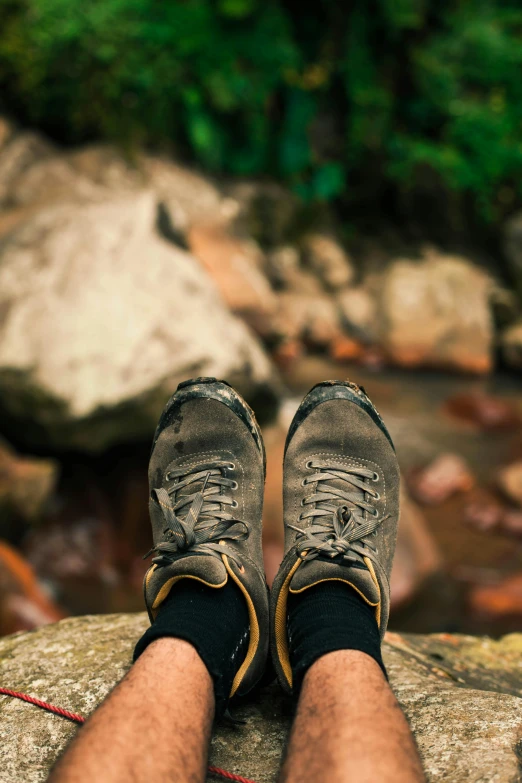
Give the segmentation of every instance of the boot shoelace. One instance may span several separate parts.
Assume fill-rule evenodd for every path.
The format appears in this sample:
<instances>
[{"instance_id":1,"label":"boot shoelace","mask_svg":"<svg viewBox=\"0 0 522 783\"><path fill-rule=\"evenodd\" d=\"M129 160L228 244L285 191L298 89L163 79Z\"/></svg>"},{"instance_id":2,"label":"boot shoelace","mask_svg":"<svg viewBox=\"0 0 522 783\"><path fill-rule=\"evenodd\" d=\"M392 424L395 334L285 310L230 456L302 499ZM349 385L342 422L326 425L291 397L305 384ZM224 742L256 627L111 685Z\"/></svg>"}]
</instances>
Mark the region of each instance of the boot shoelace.
<instances>
[{"instance_id":1,"label":"boot shoelace","mask_svg":"<svg viewBox=\"0 0 522 783\"><path fill-rule=\"evenodd\" d=\"M310 460L306 467L315 471L303 480L303 486L316 484L315 492L300 502L309 508L300 515L299 520L311 519L311 524L304 530L294 525L288 525L299 533L298 546L300 557L304 560L311 560L321 555L336 559L340 554L346 559L352 559L362 562L369 549L376 551L372 543L368 540L370 536L374 536L378 527L389 515L382 517L375 504L380 498L380 494L370 486L370 482L377 482L379 477L377 473L367 468ZM346 483L346 489L341 489L326 482L340 480Z\"/></svg>"},{"instance_id":2,"label":"boot shoelace","mask_svg":"<svg viewBox=\"0 0 522 783\"><path fill-rule=\"evenodd\" d=\"M249 534L249 526L225 509L236 509L239 503L231 497L231 492L238 490L238 483L225 474L235 469L234 462L215 460L195 467L170 469L166 475L168 486L151 490L151 497L161 508L166 524L163 533L165 540L153 546L143 559L155 553L152 563L165 566L188 552L213 556L219 558L224 554L241 566L237 553L223 542L246 539ZM179 496L180 491L189 486L196 491Z\"/></svg>"}]
</instances>

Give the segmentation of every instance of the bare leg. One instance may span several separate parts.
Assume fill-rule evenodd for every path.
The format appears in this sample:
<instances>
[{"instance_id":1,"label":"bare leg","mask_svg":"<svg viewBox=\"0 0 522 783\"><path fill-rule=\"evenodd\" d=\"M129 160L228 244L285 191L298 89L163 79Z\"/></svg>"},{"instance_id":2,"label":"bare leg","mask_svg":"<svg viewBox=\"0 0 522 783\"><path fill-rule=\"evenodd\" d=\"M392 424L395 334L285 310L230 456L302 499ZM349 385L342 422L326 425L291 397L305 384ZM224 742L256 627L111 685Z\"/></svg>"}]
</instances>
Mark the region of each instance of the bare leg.
<instances>
[{"instance_id":1,"label":"bare leg","mask_svg":"<svg viewBox=\"0 0 522 783\"><path fill-rule=\"evenodd\" d=\"M214 711L214 699L212 682L207 670L194 648L183 640L163 637L150 645L122 681L83 727L52 771L49 779L50 783L129 783L133 781L151 781L200 783L205 780L208 746Z\"/></svg>"},{"instance_id":2,"label":"bare leg","mask_svg":"<svg viewBox=\"0 0 522 783\"><path fill-rule=\"evenodd\" d=\"M315 783L321 780L361 783L419 783L425 780L416 748L406 720L379 667L372 658L361 652L352 650L343 650L326 654L314 663L305 676L285 762L280 777L281 783Z\"/></svg>"}]
</instances>

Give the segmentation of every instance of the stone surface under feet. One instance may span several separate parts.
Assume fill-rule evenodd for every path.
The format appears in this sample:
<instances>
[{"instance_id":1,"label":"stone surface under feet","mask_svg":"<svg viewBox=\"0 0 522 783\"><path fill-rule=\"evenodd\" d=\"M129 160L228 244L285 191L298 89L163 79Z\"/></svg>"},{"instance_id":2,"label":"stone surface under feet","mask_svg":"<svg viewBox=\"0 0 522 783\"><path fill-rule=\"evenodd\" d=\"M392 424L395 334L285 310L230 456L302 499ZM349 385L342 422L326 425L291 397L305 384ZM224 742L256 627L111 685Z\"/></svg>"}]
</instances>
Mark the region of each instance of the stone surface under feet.
<instances>
[{"instance_id":1,"label":"stone surface under feet","mask_svg":"<svg viewBox=\"0 0 522 783\"><path fill-rule=\"evenodd\" d=\"M522 635L510 635L498 641L446 634L423 636L388 633L384 654L393 688L414 730L429 781L460 783L510 783L519 782L522 733ZM31 633L23 633L0 639L0 686L20 690L86 716L91 713L129 667L134 642L148 624L145 614L89 616L69 619ZM248 721L241 727L217 726L212 742L211 763L263 783L274 782L292 713L292 707L275 684L235 708L235 715ZM5 783L44 781L53 761L77 730L75 724L14 699L0 695L0 782Z\"/></svg>"}]
</instances>

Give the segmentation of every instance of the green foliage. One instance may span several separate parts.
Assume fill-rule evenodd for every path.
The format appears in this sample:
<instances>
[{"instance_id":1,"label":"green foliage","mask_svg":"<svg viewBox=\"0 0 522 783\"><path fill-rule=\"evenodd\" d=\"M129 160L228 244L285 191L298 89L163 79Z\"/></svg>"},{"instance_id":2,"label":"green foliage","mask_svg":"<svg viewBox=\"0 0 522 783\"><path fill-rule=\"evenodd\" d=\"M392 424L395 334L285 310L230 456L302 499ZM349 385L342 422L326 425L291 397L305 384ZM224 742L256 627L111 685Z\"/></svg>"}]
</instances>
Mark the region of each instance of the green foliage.
<instances>
[{"instance_id":1,"label":"green foliage","mask_svg":"<svg viewBox=\"0 0 522 783\"><path fill-rule=\"evenodd\" d=\"M75 142L93 138L115 140L130 148L142 145L168 149L195 160L211 171L246 175L266 173L284 178L306 200L358 199L357 182L377 191L390 185L409 192L431 188L461 196L484 222L498 220L522 202L522 8L517 0L355 0L348 4L327 0L305 5L295 0L31 0L0 0L0 93L6 108L64 141Z\"/></svg>"}]
</instances>

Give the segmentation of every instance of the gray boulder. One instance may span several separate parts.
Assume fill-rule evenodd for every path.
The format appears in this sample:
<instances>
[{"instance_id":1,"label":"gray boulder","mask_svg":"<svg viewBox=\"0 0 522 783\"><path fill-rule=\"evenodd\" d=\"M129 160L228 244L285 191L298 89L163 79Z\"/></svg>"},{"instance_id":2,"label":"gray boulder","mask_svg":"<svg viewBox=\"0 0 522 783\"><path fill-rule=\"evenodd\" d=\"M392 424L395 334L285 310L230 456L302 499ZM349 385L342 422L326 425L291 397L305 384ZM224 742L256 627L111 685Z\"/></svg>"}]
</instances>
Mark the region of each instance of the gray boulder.
<instances>
[{"instance_id":1,"label":"gray boulder","mask_svg":"<svg viewBox=\"0 0 522 783\"><path fill-rule=\"evenodd\" d=\"M376 298L368 288L363 286L348 288L339 293L337 300L341 315L342 323L350 334L366 343L374 343L377 339L379 321Z\"/></svg>"},{"instance_id":2,"label":"gray boulder","mask_svg":"<svg viewBox=\"0 0 522 783\"><path fill-rule=\"evenodd\" d=\"M125 196L116 195L95 203L58 203L33 212L0 238L0 401L11 421L17 423L29 444L98 450L115 443L150 436L162 407L180 379L198 375L214 375L231 381L248 397L273 388L273 369L265 353L244 324L229 313L211 281L194 258L160 236L156 230L157 200L152 191L140 190Z\"/></svg>"},{"instance_id":3,"label":"gray boulder","mask_svg":"<svg viewBox=\"0 0 522 783\"><path fill-rule=\"evenodd\" d=\"M426 252L422 260L399 259L393 262L383 275L379 293L379 311L381 319L380 343L394 363L405 366L426 366L482 374L491 370L494 332L489 300L491 281L483 271L464 258L449 256L432 250Z\"/></svg>"},{"instance_id":4,"label":"gray boulder","mask_svg":"<svg viewBox=\"0 0 522 783\"><path fill-rule=\"evenodd\" d=\"M423 636L388 633L384 653L392 686L412 727L430 783L514 783L520 781L519 752L522 736L522 635L511 635L499 640L444 634ZM87 717L129 668L134 644L148 624L145 614L82 617L66 620L31 633L17 634L0 640L0 686L27 693ZM262 783L274 782L290 721L291 707L275 684L235 708L238 717L246 720L244 727L216 726L211 745L210 763ZM50 766L78 729L73 723L11 698L0 696L0 782L7 783L45 781Z\"/></svg>"},{"instance_id":5,"label":"gray boulder","mask_svg":"<svg viewBox=\"0 0 522 783\"><path fill-rule=\"evenodd\" d=\"M324 286L326 290L333 291L341 290L350 284L353 280L355 273L352 261L345 250L335 238L326 234L318 233L306 235L302 241L306 266L307 264Z\"/></svg>"}]
</instances>

